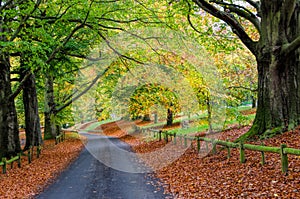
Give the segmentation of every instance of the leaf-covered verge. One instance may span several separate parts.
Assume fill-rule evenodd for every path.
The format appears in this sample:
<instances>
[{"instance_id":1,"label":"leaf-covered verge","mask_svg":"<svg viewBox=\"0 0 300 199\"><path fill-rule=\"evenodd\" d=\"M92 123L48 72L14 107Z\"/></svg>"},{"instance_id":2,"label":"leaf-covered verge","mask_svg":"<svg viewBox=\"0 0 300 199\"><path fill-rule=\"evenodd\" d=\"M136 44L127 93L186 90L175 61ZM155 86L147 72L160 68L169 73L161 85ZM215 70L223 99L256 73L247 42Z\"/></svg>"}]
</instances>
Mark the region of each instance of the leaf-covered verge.
<instances>
[{"instance_id":1,"label":"leaf-covered verge","mask_svg":"<svg viewBox=\"0 0 300 199\"><path fill-rule=\"evenodd\" d=\"M72 161L77 157L83 148L83 144L81 139L75 137L71 137L67 135L67 139L63 142L55 146L55 140L48 140L44 141L44 144L40 158L36 159L36 154L34 153L32 162L29 165L26 157L22 157L22 167L20 168L17 167L17 163L14 164L14 168L10 170L10 164L8 167L7 174L0 174L0 198L6 198L4 199L15 198L34 198L34 196L40 192L45 188L52 182L53 182L58 175L69 166Z\"/></svg>"},{"instance_id":2,"label":"leaf-covered verge","mask_svg":"<svg viewBox=\"0 0 300 199\"><path fill-rule=\"evenodd\" d=\"M172 163L157 171L154 175L161 179L163 185L166 193L172 194L176 198L227 198L297 198L300 194L300 156L288 155L289 163L289 172L287 176L281 173L281 168L280 155L277 154L265 153L266 162L264 166L261 165L261 153L252 151L246 150L246 163L241 164L239 158L239 153L238 149L231 149L231 158L227 160L227 150L218 150L218 153L214 155L209 155L202 157L197 153L195 148L189 148L182 156ZM125 131L117 127L112 123L102 127L109 129L116 128L118 131L103 131L106 133L120 138L130 144L137 153L143 153L153 151L165 145L163 140L162 142L154 141L149 142L144 141L139 137L128 136ZM295 148L300 148L299 138L300 134L300 128L291 131L267 140L263 141L264 144L270 146L280 146L280 144L285 143L290 147ZM232 141L249 130L249 127L236 128L223 132L219 138L223 140L228 139ZM144 161L150 165L153 165L149 159ZM251 143L260 145L261 141L251 142Z\"/></svg>"}]
</instances>

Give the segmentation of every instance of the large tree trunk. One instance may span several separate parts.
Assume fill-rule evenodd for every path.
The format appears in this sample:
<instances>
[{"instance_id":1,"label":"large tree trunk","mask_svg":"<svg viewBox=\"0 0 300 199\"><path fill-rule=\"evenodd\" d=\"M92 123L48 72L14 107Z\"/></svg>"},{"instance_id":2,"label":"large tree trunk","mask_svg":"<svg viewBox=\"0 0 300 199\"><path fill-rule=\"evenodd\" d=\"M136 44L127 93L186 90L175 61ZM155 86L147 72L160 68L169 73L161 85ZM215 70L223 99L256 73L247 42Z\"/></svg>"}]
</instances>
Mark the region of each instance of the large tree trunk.
<instances>
[{"instance_id":1,"label":"large tree trunk","mask_svg":"<svg viewBox=\"0 0 300 199\"><path fill-rule=\"evenodd\" d=\"M53 138L57 135L56 122L55 115L56 117L56 111L55 113L56 107L54 101L54 93L53 78L54 77L50 76L46 78L46 83L45 110L44 115L45 119L44 138L47 139Z\"/></svg>"},{"instance_id":2,"label":"large tree trunk","mask_svg":"<svg viewBox=\"0 0 300 199\"><path fill-rule=\"evenodd\" d=\"M249 132L242 136L240 139L244 139L248 137L270 137L278 133L295 128L300 122L300 50L294 50L288 53L284 47L300 35L300 17L299 12L300 6L298 2L294 11L292 12L287 11L289 5L285 5L284 8L282 3L270 1L262 1L262 32L260 40L260 46L256 55L258 66L258 104L256 116L252 127ZM294 6L292 2L290 6Z\"/></svg>"},{"instance_id":3,"label":"large tree trunk","mask_svg":"<svg viewBox=\"0 0 300 199\"><path fill-rule=\"evenodd\" d=\"M37 98L36 85L35 78L34 74L31 74L24 84L23 95L23 100L25 112L25 124L26 142L25 146L23 150L28 150L30 146L38 146L42 144L42 135L40 125L40 119L38 109L38 102Z\"/></svg>"},{"instance_id":4,"label":"large tree trunk","mask_svg":"<svg viewBox=\"0 0 300 199\"><path fill-rule=\"evenodd\" d=\"M0 57L0 157L8 157L15 154L21 150L19 138L19 131L18 126L17 115L14 102L14 99L10 99L12 93L10 81L10 67L9 60L3 53Z\"/></svg>"}]
</instances>

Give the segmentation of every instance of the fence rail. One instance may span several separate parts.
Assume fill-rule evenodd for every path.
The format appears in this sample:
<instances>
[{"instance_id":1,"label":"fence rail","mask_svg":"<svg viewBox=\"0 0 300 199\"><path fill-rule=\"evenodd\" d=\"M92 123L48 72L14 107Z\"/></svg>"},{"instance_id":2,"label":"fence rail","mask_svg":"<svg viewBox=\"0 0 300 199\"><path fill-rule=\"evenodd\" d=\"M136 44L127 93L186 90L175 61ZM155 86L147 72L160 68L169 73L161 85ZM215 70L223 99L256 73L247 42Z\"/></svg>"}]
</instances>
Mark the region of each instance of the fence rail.
<instances>
[{"instance_id":1,"label":"fence rail","mask_svg":"<svg viewBox=\"0 0 300 199\"><path fill-rule=\"evenodd\" d=\"M28 163L31 163L33 155L34 149L34 147L30 146L27 152L28 153L21 152L23 153L18 153L17 156L13 157L10 158L12 159L2 158L2 160L0 162L0 166L2 166L2 173L5 174L7 170L7 165L10 164L12 169L13 167L14 162L16 162L18 163L18 167L21 167L21 157L23 156L27 156L28 160ZM57 144L64 141L66 136L65 133L66 131L70 131L68 130L61 130L60 134L59 135L55 137L55 144ZM36 152L37 158L39 158L41 153L42 147L42 146L38 145L40 146L36 146Z\"/></svg>"},{"instance_id":2,"label":"fence rail","mask_svg":"<svg viewBox=\"0 0 300 199\"><path fill-rule=\"evenodd\" d=\"M264 165L265 163L265 152L272 153L280 154L281 160L281 167L283 173L287 174L288 170L288 155L296 155L300 156L300 149L288 148L286 144L281 144L280 147L274 147L261 145L247 144L240 142L238 143L210 138L202 136L196 136L176 135L176 133L171 133L167 131L164 131L156 129L147 129L143 132L149 131L152 132L154 137L157 137L160 142L163 138L166 142L173 141L174 145L178 143L178 137L180 140L181 145L184 140L184 146L187 147L187 141L196 141L197 148L198 154L201 149L201 141L205 143L207 151L208 149L208 144L212 144L212 149L211 151L213 154L216 153L216 145L220 145L227 148L227 157L230 158L231 156L230 152L232 148L238 148L240 152L240 162L245 163L246 161L245 150L257 151L261 152L261 160L262 158L261 164Z\"/></svg>"},{"instance_id":3,"label":"fence rail","mask_svg":"<svg viewBox=\"0 0 300 199\"><path fill-rule=\"evenodd\" d=\"M21 152L23 153L18 153L17 156L11 157L10 159L4 158L3 157L1 163L0 161L0 166L2 166L2 173L5 174L7 170L7 165L11 164L10 165L12 170L15 161L20 169L21 166L21 158L22 156L26 156L28 159L28 163L31 163L33 154L34 147L31 146L27 152L28 153ZM41 146L36 146L37 153L36 151L37 158L39 158L42 148Z\"/></svg>"},{"instance_id":4,"label":"fence rail","mask_svg":"<svg viewBox=\"0 0 300 199\"><path fill-rule=\"evenodd\" d=\"M62 130L59 135L55 136L55 143L56 145L64 141L65 139L65 130Z\"/></svg>"}]
</instances>

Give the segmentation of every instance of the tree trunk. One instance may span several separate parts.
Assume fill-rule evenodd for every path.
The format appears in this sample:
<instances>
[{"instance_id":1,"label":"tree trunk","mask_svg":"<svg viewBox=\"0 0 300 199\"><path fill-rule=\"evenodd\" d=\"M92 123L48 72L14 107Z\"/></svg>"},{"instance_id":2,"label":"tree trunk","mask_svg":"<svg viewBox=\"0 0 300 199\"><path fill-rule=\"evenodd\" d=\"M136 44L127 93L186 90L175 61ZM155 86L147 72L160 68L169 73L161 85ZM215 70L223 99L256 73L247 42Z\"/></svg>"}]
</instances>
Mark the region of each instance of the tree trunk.
<instances>
[{"instance_id":1,"label":"tree trunk","mask_svg":"<svg viewBox=\"0 0 300 199\"><path fill-rule=\"evenodd\" d=\"M300 35L300 28L299 1L293 12L286 11L289 5L284 5L287 7L282 7L283 4L275 3L272 1L262 1L262 31L260 41L260 46L256 56L258 67L258 103L256 116L252 127L249 131L239 139L245 139L249 137L258 137L265 138L274 136L274 135L294 128L300 124L300 57L300 52L299 48L288 53L284 47Z\"/></svg>"},{"instance_id":2,"label":"tree trunk","mask_svg":"<svg viewBox=\"0 0 300 199\"><path fill-rule=\"evenodd\" d=\"M150 114L145 114L143 117L143 121L151 121L150 116Z\"/></svg>"},{"instance_id":3,"label":"tree trunk","mask_svg":"<svg viewBox=\"0 0 300 199\"><path fill-rule=\"evenodd\" d=\"M8 56L2 54L0 57L0 158L4 157L8 157L17 153L21 151L20 143L19 138L19 131L18 126L17 115L14 102L14 99L10 99L12 93L10 81L10 65Z\"/></svg>"},{"instance_id":4,"label":"tree trunk","mask_svg":"<svg viewBox=\"0 0 300 199\"><path fill-rule=\"evenodd\" d=\"M158 123L158 113L155 112L154 115L154 122L155 124Z\"/></svg>"},{"instance_id":5,"label":"tree trunk","mask_svg":"<svg viewBox=\"0 0 300 199\"><path fill-rule=\"evenodd\" d=\"M209 133L212 133L213 132L212 121L212 107L210 102L210 98L208 97L207 96L206 102L207 106L208 118L209 129Z\"/></svg>"},{"instance_id":6,"label":"tree trunk","mask_svg":"<svg viewBox=\"0 0 300 199\"><path fill-rule=\"evenodd\" d=\"M167 112L167 126L171 126L173 123L173 112L170 107L169 109L168 107Z\"/></svg>"},{"instance_id":7,"label":"tree trunk","mask_svg":"<svg viewBox=\"0 0 300 199\"><path fill-rule=\"evenodd\" d=\"M251 95L251 98L252 106L250 107L255 108L256 108L256 100L255 96Z\"/></svg>"},{"instance_id":8,"label":"tree trunk","mask_svg":"<svg viewBox=\"0 0 300 199\"><path fill-rule=\"evenodd\" d=\"M25 124L26 142L25 146L23 150L28 150L30 146L38 146L42 144L42 135L40 125L40 119L38 109L38 105L37 94L36 89L35 78L34 74L31 74L24 84L23 95L23 100L25 112Z\"/></svg>"},{"instance_id":9,"label":"tree trunk","mask_svg":"<svg viewBox=\"0 0 300 199\"><path fill-rule=\"evenodd\" d=\"M45 139L49 139L54 138L57 134L56 125L56 121L55 116L56 118L56 113L55 111L56 107L54 101L54 93L53 78L52 76L48 76L46 79L46 85L45 104L45 110L44 115L45 119L44 136Z\"/></svg>"}]
</instances>

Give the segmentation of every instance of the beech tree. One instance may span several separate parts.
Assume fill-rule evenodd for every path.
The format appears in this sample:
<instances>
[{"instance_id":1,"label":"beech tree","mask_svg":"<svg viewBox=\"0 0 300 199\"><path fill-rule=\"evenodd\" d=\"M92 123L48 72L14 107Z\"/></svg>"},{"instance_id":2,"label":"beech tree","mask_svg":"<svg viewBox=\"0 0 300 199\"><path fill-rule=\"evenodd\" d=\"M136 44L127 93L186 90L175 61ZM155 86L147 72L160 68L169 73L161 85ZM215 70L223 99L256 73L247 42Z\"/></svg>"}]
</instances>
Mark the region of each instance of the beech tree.
<instances>
[{"instance_id":1,"label":"beech tree","mask_svg":"<svg viewBox=\"0 0 300 199\"><path fill-rule=\"evenodd\" d=\"M251 0L209 0L196 0L186 1L190 5L194 5L194 8L200 8L217 18L221 19L231 27L232 31L252 53L255 57L257 62L258 78L258 104L256 116L252 127L249 132L243 135L240 139L244 139L255 136L261 136L266 137L271 136L277 133L292 129L300 124L300 89L299 85L300 65L299 59L300 51L300 25L299 21L300 7L300 0L278 0L274 1L266 0L255 1ZM247 29L250 25L254 26L259 36L258 40L253 39Z\"/></svg>"},{"instance_id":2,"label":"beech tree","mask_svg":"<svg viewBox=\"0 0 300 199\"><path fill-rule=\"evenodd\" d=\"M4 1L0 1L0 46L1 44L0 53L0 122L0 157L9 156L13 155L21 150L19 139L19 129L16 110L14 100L22 88L27 79L31 76L27 72L16 90L12 90L11 77L11 72L12 68L11 61L13 54L18 54L23 42L17 42L16 39L21 36L21 33L31 14L36 11L41 1L32 2L24 3L26 2Z\"/></svg>"}]
</instances>

